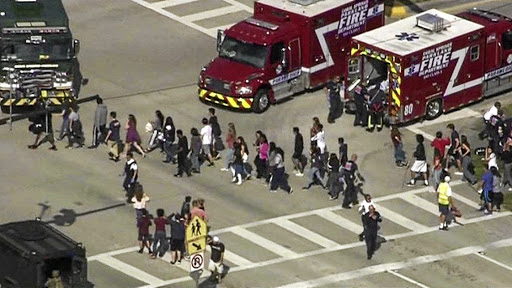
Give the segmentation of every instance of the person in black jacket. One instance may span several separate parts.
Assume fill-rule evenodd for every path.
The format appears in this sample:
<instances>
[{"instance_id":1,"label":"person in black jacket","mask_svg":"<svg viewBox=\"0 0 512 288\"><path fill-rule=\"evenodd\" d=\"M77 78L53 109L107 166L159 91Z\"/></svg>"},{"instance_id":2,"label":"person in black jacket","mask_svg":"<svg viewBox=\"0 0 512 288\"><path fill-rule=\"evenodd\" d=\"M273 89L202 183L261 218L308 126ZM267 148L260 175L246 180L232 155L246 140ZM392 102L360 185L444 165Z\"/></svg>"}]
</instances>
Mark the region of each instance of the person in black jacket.
<instances>
[{"instance_id":1,"label":"person in black jacket","mask_svg":"<svg viewBox=\"0 0 512 288\"><path fill-rule=\"evenodd\" d=\"M416 135L417 146L415 151L413 155L415 160L411 168L411 180L406 184L409 186L414 186L416 181L417 173L421 174L424 180L424 185L428 187L427 169L427 165L424 144L424 137L420 133Z\"/></svg>"},{"instance_id":2,"label":"person in black jacket","mask_svg":"<svg viewBox=\"0 0 512 288\"><path fill-rule=\"evenodd\" d=\"M301 189L306 190L308 190L312 185L315 181L315 177L319 181L321 186L325 189L326 185L320 173L320 170L323 169L324 162L320 153L320 149L317 147L312 147L311 150L311 166L310 170L308 174L308 179L306 185Z\"/></svg>"},{"instance_id":3,"label":"person in black jacket","mask_svg":"<svg viewBox=\"0 0 512 288\"><path fill-rule=\"evenodd\" d=\"M191 196L187 196L186 195L185 200L182 204L181 211L181 217L185 217L185 215L189 214L191 209L191 202L192 198Z\"/></svg>"},{"instance_id":4,"label":"person in black jacket","mask_svg":"<svg viewBox=\"0 0 512 288\"><path fill-rule=\"evenodd\" d=\"M343 189L344 182L339 171L340 169L340 161L335 153L331 153L328 163L329 176L328 177L327 186L329 189L329 194L330 196L329 200L334 200L338 198L339 194Z\"/></svg>"},{"instance_id":5,"label":"person in black jacket","mask_svg":"<svg viewBox=\"0 0 512 288\"><path fill-rule=\"evenodd\" d=\"M378 222L382 222L380 215L375 209L373 205L370 206L370 211L365 221L366 226L364 232L365 236L365 240L367 248L367 259L370 260L375 252L377 245Z\"/></svg>"},{"instance_id":6,"label":"person in black jacket","mask_svg":"<svg viewBox=\"0 0 512 288\"><path fill-rule=\"evenodd\" d=\"M185 244L185 219L178 213L176 213L168 218L171 230L170 248L171 252L171 259L170 263L173 264L177 263L180 264L182 257L182 251L185 251L184 242Z\"/></svg>"},{"instance_id":7,"label":"person in black jacket","mask_svg":"<svg viewBox=\"0 0 512 288\"><path fill-rule=\"evenodd\" d=\"M295 136L294 145L294 152L292 156L292 161L294 165L294 171L296 176L303 176L304 167L302 166L301 159L303 155L303 151L304 147L303 138L302 134L300 132L298 127L293 127L293 132Z\"/></svg>"},{"instance_id":8,"label":"person in black jacket","mask_svg":"<svg viewBox=\"0 0 512 288\"><path fill-rule=\"evenodd\" d=\"M187 172L186 173L189 178L191 175L190 167L187 167L186 163L188 152L188 141L186 136L184 135L182 130L178 129L176 133L178 137L178 146L177 150L178 158L178 170L176 174L173 175L176 177L182 177L183 172Z\"/></svg>"},{"instance_id":9,"label":"person in black jacket","mask_svg":"<svg viewBox=\"0 0 512 288\"><path fill-rule=\"evenodd\" d=\"M359 204L357 194L360 188L359 186L356 186L356 182L364 182L365 180L361 174L358 168L357 162L358 156L357 154L352 154L350 159L343 168L343 172L344 180L346 187L344 194L344 200L343 198L342 208L351 209L351 204L355 205Z\"/></svg>"}]
</instances>

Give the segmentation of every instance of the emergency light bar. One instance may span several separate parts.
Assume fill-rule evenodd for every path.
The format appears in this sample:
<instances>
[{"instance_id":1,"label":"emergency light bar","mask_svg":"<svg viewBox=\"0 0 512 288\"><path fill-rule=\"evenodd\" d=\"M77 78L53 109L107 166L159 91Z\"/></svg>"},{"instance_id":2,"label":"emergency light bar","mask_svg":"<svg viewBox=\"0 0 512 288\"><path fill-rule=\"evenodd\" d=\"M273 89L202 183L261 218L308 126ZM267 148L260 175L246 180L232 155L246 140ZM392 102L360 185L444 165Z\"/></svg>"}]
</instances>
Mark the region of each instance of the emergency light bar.
<instances>
[{"instance_id":1,"label":"emergency light bar","mask_svg":"<svg viewBox=\"0 0 512 288\"><path fill-rule=\"evenodd\" d=\"M279 26L274 24L270 23L250 17L245 20L245 22L256 26L265 28L273 31L277 30Z\"/></svg>"},{"instance_id":2,"label":"emergency light bar","mask_svg":"<svg viewBox=\"0 0 512 288\"><path fill-rule=\"evenodd\" d=\"M450 23L448 22L444 19L436 15L430 14L431 13L426 13L417 17L416 18L418 27L426 29L433 32L439 32L445 29L446 28L450 27Z\"/></svg>"},{"instance_id":3,"label":"emergency light bar","mask_svg":"<svg viewBox=\"0 0 512 288\"><path fill-rule=\"evenodd\" d=\"M2 28L2 34L33 34L31 33L38 34L46 34L63 33L67 33L68 31L69 30L65 27L41 28L32 27L34 28L27 28L23 27L25 28Z\"/></svg>"}]
</instances>

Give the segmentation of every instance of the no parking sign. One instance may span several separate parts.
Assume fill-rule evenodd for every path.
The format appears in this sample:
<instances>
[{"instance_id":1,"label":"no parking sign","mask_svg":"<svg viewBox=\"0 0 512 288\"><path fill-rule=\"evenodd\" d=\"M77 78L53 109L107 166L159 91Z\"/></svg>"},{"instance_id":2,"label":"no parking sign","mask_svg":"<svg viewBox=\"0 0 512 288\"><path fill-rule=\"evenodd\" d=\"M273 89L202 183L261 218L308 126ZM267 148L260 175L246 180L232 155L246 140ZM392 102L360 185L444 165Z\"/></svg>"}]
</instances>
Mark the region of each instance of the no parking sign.
<instances>
[{"instance_id":1,"label":"no parking sign","mask_svg":"<svg viewBox=\"0 0 512 288\"><path fill-rule=\"evenodd\" d=\"M191 255L190 260L190 272L196 271L198 270L202 270L204 266L204 252L200 252L202 253L199 253Z\"/></svg>"}]
</instances>

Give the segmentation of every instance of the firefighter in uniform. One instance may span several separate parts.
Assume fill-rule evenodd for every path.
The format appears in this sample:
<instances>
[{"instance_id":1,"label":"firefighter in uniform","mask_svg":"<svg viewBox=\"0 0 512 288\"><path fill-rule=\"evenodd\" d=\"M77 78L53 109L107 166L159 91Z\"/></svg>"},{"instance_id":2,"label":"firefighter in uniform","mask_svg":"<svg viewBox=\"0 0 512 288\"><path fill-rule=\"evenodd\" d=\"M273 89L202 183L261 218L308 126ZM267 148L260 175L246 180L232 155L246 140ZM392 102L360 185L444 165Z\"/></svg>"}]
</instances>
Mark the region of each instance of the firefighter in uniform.
<instances>
[{"instance_id":1,"label":"firefighter in uniform","mask_svg":"<svg viewBox=\"0 0 512 288\"><path fill-rule=\"evenodd\" d=\"M356 126L360 125L364 127L367 125L367 103L366 105L367 93L366 84L367 83L363 82L355 88L354 99L354 103L356 107L355 112L355 116L353 125Z\"/></svg>"},{"instance_id":2,"label":"firefighter in uniform","mask_svg":"<svg viewBox=\"0 0 512 288\"><path fill-rule=\"evenodd\" d=\"M381 131L383 127L384 109L383 103L384 93L381 89L376 89L375 93L371 99L369 99L368 122L367 131L373 132L376 126L378 131Z\"/></svg>"}]
</instances>

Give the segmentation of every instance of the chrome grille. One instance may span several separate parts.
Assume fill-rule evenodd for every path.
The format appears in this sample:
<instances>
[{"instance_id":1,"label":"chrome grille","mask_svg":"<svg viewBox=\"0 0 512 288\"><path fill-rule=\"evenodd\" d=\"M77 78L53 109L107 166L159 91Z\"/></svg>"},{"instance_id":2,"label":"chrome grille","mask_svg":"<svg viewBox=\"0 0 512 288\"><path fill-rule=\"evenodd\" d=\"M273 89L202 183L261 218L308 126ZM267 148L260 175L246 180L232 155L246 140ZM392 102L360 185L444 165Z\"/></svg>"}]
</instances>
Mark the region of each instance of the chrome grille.
<instances>
[{"instance_id":1,"label":"chrome grille","mask_svg":"<svg viewBox=\"0 0 512 288\"><path fill-rule=\"evenodd\" d=\"M210 78L211 79L211 83L206 85L207 89L216 92L223 94L230 94L230 89L225 89L224 85L229 85L229 82L226 82L221 80Z\"/></svg>"},{"instance_id":2,"label":"chrome grille","mask_svg":"<svg viewBox=\"0 0 512 288\"><path fill-rule=\"evenodd\" d=\"M19 76L20 89L29 89L33 88L46 89L53 89L53 82L55 71L51 70L31 70L25 71L21 70Z\"/></svg>"}]
</instances>

